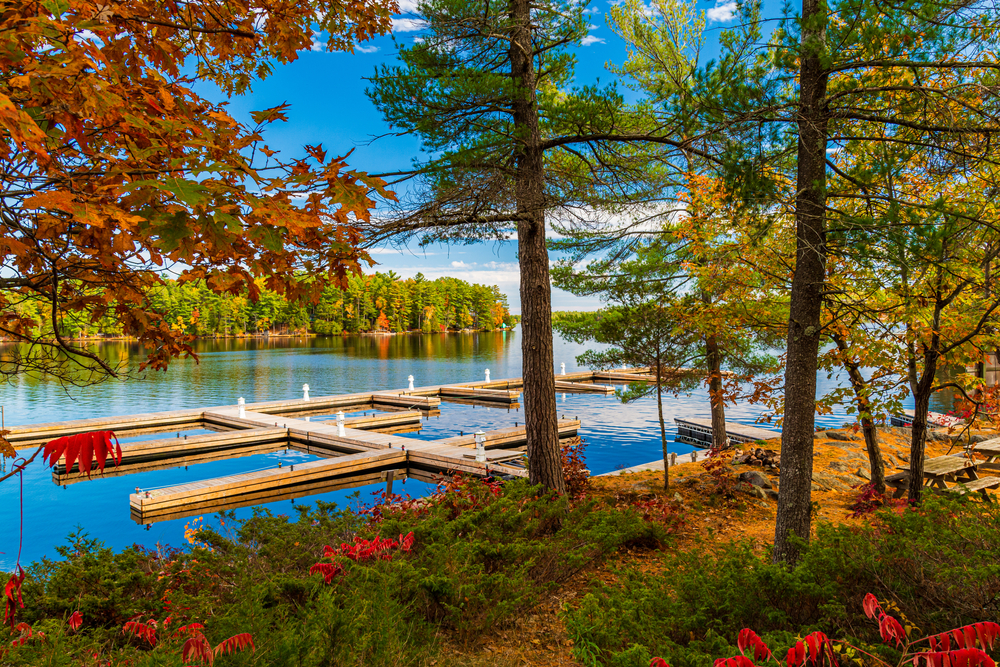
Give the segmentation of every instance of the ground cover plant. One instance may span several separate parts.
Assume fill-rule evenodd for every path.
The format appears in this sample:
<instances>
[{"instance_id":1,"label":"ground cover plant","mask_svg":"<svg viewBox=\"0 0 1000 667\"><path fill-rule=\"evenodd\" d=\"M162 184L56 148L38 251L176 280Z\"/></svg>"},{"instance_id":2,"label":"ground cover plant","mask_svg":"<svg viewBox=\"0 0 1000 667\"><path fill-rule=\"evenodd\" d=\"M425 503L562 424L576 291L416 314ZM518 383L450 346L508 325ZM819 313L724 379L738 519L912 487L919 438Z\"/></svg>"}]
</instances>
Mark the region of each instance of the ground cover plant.
<instances>
[{"instance_id":1,"label":"ground cover plant","mask_svg":"<svg viewBox=\"0 0 1000 667\"><path fill-rule=\"evenodd\" d=\"M861 602L870 591L894 617L901 618L905 641L1000 617L1000 565L994 555L1000 551L1000 510L996 505L961 499L930 498L918 509L891 507L878 512L869 520L836 525L820 522L816 535L794 568L771 563L770 552L757 553L747 541L737 541L710 549L696 547L680 551L664 551L654 574L630 567L619 570L614 583L595 583L579 603L565 608L563 617L580 663L646 667L655 656L676 667L714 664L714 660L741 653L735 641L743 629L754 629L778 656L815 631L842 638L864 651L896 665L904 647L883 644L880 629L867 621ZM851 657L838 655L839 664L869 664Z\"/></svg>"},{"instance_id":2,"label":"ground cover plant","mask_svg":"<svg viewBox=\"0 0 1000 667\"><path fill-rule=\"evenodd\" d=\"M433 652L441 632L462 642L501 626L530 609L569 578L624 546L656 546L665 532L635 511L603 507L596 502L547 493L522 481L501 483L456 477L430 499L406 499L353 511L322 503L297 507L297 517L277 516L262 510L243 522L222 514L219 527L192 529L191 539L198 544L186 550L130 548L117 553L78 533L59 549L60 559L45 559L28 567L20 590L24 606L12 605L12 617L1 632L0 662L6 665L71 664L189 665L194 664L244 665L421 664Z\"/></svg>"}]
</instances>

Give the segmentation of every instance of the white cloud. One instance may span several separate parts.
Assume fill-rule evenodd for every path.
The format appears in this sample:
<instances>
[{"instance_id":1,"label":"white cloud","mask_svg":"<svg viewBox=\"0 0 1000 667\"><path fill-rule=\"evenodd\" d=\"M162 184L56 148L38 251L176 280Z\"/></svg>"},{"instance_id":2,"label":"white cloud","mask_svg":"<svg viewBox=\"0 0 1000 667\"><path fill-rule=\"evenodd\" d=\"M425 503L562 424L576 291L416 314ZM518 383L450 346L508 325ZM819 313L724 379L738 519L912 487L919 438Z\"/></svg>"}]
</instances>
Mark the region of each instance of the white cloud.
<instances>
[{"instance_id":1,"label":"white cloud","mask_svg":"<svg viewBox=\"0 0 1000 667\"><path fill-rule=\"evenodd\" d=\"M424 42L424 38L420 37L414 37L413 39L413 43L419 44Z\"/></svg>"},{"instance_id":2,"label":"white cloud","mask_svg":"<svg viewBox=\"0 0 1000 667\"><path fill-rule=\"evenodd\" d=\"M605 43L605 39L590 35L586 35L581 41L581 46L588 46L597 43Z\"/></svg>"},{"instance_id":3,"label":"white cloud","mask_svg":"<svg viewBox=\"0 0 1000 667\"><path fill-rule=\"evenodd\" d=\"M403 14L412 14L418 12L418 0L401 0L398 2L400 13Z\"/></svg>"},{"instance_id":4,"label":"white cloud","mask_svg":"<svg viewBox=\"0 0 1000 667\"><path fill-rule=\"evenodd\" d=\"M716 6L706 11L706 16L709 23L716 22L726 22L731 20L735 17L737 9L737 3L733 0L716 0Z\"/></svg>"},{"instance_id":5,"label":"white cloud","mask_svg":"<svg viewBox=\"0 0 1000 667\"><path fill-rule=\"evenodd\" d=\"M393 32L411 32L421 30L427 26L427 22L423 19L409 18L392 18L392 26Z\"/></svg>"},{"instance_id":6,"label":"white cloud","mask_svg":"<svg viewBox=\"0 0 1000 667\"><path fill-rule=\"evenodd\" d=\"M374 53L380 50L378 46L358 46L354 49L358 52L363 53Z\"/></svg>"},{"instance_id":7,"label":"white cloud","mask_svg":"<svg viewBox=\"0 0 1000 667\"><path fill-rule=\"evenodd\" d=\"M468 264L463 261L451 261L451 268L458 268L463 269L470 268L476 264Z\"/></svg>"},{"instance_id":8,"label":"white cloud","mask_svg":"<svg viewBox=\"0 0 1000 667\"><path fill-rule=\"evenodd\" d=\"M588 31L592 31L597 29L599 27L593 24L588 24L587 29Z\"/></svg>"},{"instance_id":9,"label":"white cloud","mask_svg":"<svg viewBox=\"0 0 1000 667\"><path fill-rule=\"evenodd\" d=\"M321 33L313 32L312 38L311 51L318 52L326 50L326 42L321 41L322 35Z\"/></svg>"}]
</instances>

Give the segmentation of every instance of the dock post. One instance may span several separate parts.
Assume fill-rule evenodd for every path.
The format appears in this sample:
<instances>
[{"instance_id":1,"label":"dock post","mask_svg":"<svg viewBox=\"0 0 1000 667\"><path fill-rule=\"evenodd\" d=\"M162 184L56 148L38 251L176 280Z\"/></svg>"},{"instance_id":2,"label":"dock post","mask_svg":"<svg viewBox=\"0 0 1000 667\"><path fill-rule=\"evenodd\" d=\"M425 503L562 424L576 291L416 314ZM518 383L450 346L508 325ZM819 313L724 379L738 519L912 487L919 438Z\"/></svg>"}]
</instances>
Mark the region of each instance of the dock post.
<instances>
[{"instance_id":1,"label":"dock post","mask_svg":"<svg viewBox=\"0 0 1000 667\"><path fill-rule=\"evenodd\" d=\"M245 416L245 401L243 397L238 397L238 417L244 420Z\"/></svg>"},{"instance_id":2,"label":"dock post","mask_svg":"<svg viewBox=\"0 0 1000 667\"><path fill-rule=\"evenodd\" d=\"M476 453L475 460L478 462L486 462L487 460L485 448L486 435L482 430L475 432Z\"/></svg>"},{"instance_id":3,"label":"dock post","mask_svg":"<svg viewBox=\"0 0 1000 667\"><path fill-rule=\"evenodd\" d=\"M309 393L309 386L308 384L304 384L302 388L303 390L303 399L304 401L308 401L310 400Z\"/></svg>"},{"instance_id":4,"label":"dock post","mask_svg":"<svg viewBox=\"0 0 1000 667\"><path fill-rule=\"evenodd\" d=\"M487 369L485 369L485 382L490 382L490 371L487 367Z\"/></svg>"},{"instance_id":5,"label":"dock post","mask_svg":"<svg viewBox=\"0 0 1000 667\"><path fill-rule=\"evenodd\" d=\"M408 390L412 392L413 390L414 392L414 378L411 374L408 377Z\"/></svg>"},{"instance_id":6,"label":"dock post","mask_svg":"<svg viewBox=\"0 0 1000 667\"><path fill-rule=\"evenodd\" d=\"M336 415L336 420L338 428L338 434L341 438L345 436L345 425L344 427L345 417L343 411L338 411Z\"/></svg>"},{"instance_id":7,"label":"dock post","mask_svg":"<svg viewBox=\"0 0 1000 667\"><path fill-rule=\"evenodd\" d=\"M394 477L394 471L391 470L386 473L386 483L385 498L384 502L388 503L390 498L392 494Z\"/></svg>"},{"instance_id":8,"label":"dock post","mask_svg":"<svg viewBox=\"0 0 1000 667\"><path fill-rule=\"evenodd\" d=\"M560 365L561 373L559 374L563 375L566 375L566 365L563 361Z\"/></svg>"}]
</instances>

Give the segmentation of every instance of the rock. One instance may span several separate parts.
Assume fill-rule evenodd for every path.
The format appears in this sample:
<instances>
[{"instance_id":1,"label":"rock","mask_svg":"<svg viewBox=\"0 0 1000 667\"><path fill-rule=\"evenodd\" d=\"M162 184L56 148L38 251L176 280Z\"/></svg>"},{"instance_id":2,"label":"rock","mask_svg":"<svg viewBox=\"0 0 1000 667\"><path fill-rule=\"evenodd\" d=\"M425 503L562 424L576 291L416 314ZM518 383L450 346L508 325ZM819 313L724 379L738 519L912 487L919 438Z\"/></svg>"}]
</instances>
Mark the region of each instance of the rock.
<instances>
[{"instance_id":1,"label":"rock","mask_svg":"<svg viewBox=\"0 0 1000 667\"><path fill-rule=\"evenodd\" d=\"M852 433L849 433L841 431L828 431L826 435L830 439L840 441L854 441L858 439L857 436Z\"/></svg>"},{"instance_id":2,"label":"rock","mask_svg":"<svg viewBox=\"0 0 1000 667\"><path fill-rule=\"evenodd\" d=\"M851 468L849 465L840 461L835 461L828 465L829 469L839 472L848 472Z\"/></svg>"},{"instance_id":3,"label":"rock","mask_svg":"<svg viewBox=\"0 0 1000 667\"><path fill-rule=\"evenodd\" d=\"M871 478L869 473L867 469L862 468L858 468L855 474L858 477L865 480L870 480Z\"/></svg>"},{"instance_id":4,"label":"rock","mask_svg":"<svg viewBox=\"0 0 1000 667\"><path fill-rule=\"evenodd\" d=\"M770 489L764 491L768 499L776 501L778 500L778 491Z\"/></svg>"},{"instance_id":5,"label":"rock","mask_svg":"<svg viewBox=\"0 0 1000 667\"><path fill-rule=\"evenodd\" d=\"M947 442L957 439L957 434L950 434L945 430L928 431L926 438L928 441Z\"/></svg>"},{"instance_id":6,"label":"rock","mask_svg":"<svg viewBox=\"0 0 1000 667\"><path fill-rule=\"evenodd\" d=\"M756 487L767 489L771 488L771 484L769 480L760 473L756 471L749 471L738 474L738 478L740 481Z\"/></svg>"},{"instance_id":7,"label":"rock","mask_svg":"<svg viewBox=\"0 0 1000 667\"><path fill-rule=\"evenodd\" d=\"M673 499L674 501L679 503L683 503L683 498L679 493L675 492Z\"/></svg>"},{"instance_id":8,"label":"rock","mask_svg":"<svg viewBox=\"0 0 1000 667\"><path fill-rule=\"evenodd\" d=\"M816 492L828 490L816 482L812 482L811 485L811 491Z\"/></svg>"},{"instance_id":9,"label":"rock","mask_svg":"<svg viewBox=\"0 0 1000 667\"><path fill-rule=\"evenodd\" d=\"M818 472L814 472L812 476L813 482L822 485L828 489L841 490L847 490L851 487L835 476L827 473Z\"/></svg>"},{"instance_id":10,"label":"rock","mask_svg":"<svg viewBox=\"0 0 1000 667\"><path fill-rule=\"evenodd\" d=\"M765 491L759 487L752 485L748 484L744 484L742 490L749 495L760 499L764 499L767 497Z\"/></svg>"},{"instance_id":11,"label":"rock","mask_svg":"<svg viewBox=\"0 0 1000 667\"><path fill-rule=\"evenodd\" d=\"M828 439L829 437L826 431L817 431L814 435L814 439Z\"/></svg>"}]
</instances>

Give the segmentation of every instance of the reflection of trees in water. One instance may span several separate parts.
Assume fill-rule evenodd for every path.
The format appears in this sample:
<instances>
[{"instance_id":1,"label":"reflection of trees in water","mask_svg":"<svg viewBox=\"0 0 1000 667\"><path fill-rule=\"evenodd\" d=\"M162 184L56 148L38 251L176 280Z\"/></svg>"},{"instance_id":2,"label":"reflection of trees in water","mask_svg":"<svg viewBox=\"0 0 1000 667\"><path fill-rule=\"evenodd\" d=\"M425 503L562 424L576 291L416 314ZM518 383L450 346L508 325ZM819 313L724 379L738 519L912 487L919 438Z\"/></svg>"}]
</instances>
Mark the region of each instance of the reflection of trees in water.
<instances>
[{"instance_id":1,"label":"reflection of trees in water","mask_svg":"<svg viewBox=\"0 0 1000 667\"><path fill-rule=\"evenodd\" d=\"M253 353L274 350L300 350L312 353L335 353L361 359L418 359L467 360L481 357L485 360L506 357L517 337L515 330L499 331L485 332L458 332L425 334L363 335L318 337L303 336L283 337L268 336L237 338L197 339L190 344L201 364L209 363L212 355L239 352ZM84 347L116 365L132 369L132 377L139 376L138 367L147 357L147 352L139 343L128 341L87 341ZM31 347L24 344L0 343L0 368L15 366L33 353ZM10 380L23 386L41 386L54 381L41 379L39 374L19 373ZM71 364L66 364L67 372L80 384L90 383L87 374ZM192 358L173 361L171 368L178 366L185 368L186 372L198 374L198 366ZM266 381L262 374L259 380Z\"/></svg>"}]
</instances>

